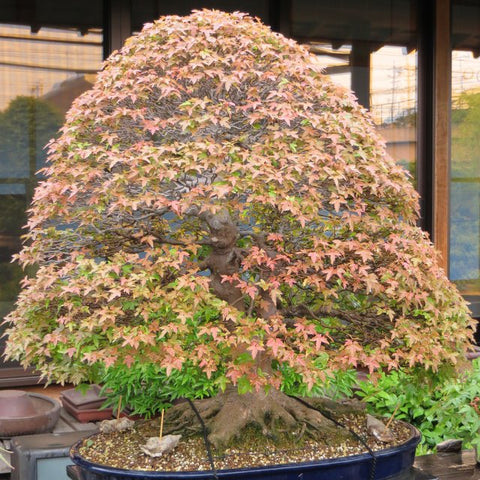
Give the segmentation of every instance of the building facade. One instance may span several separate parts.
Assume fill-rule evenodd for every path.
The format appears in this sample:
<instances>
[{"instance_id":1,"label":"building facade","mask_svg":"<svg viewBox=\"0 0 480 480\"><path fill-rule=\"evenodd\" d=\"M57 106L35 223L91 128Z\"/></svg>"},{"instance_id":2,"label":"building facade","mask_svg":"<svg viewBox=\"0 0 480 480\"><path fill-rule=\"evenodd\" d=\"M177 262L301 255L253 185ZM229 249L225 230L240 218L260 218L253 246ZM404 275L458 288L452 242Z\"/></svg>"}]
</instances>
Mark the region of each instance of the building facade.
<instances>
[{"instance_id":1,"label":"building facade","mask_svg":"<svg viewBox=\"0 0 480 480\"><path fill-rule=\"evenodd\" d=\"M13 307L23 273L10 259L19 249L28 206L45 160L44 144L56 134L73 99L92 86L104 58L121 46L127 37L141 29L143 24L167 14L188 14L192 9L211 8L229 11L243 11L259 18L274 29L306 45L324 61L326 71L334 81L351 88L364 106L369 109L391 155L408 170L421 197L421 225L430 235L442 255L443 266L462 293L470 302L473 315L480 318L480 126L480 0L281 0L111 0L1 0L0 10L0 319ZM1 364L0 369L0 386L30 382L34 377L12 364Z\"/></svg>"}]
</instances>

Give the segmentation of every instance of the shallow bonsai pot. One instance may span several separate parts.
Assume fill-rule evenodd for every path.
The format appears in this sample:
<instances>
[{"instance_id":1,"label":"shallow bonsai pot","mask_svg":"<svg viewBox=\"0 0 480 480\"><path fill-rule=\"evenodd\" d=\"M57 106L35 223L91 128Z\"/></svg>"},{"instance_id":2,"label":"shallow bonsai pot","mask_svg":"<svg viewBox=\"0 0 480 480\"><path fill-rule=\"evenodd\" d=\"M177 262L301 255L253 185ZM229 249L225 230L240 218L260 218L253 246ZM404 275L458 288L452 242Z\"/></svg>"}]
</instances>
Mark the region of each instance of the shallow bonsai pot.
<instances>
[{"instance_id":1,"label":"shallow bonsai pot","mask_svg":"<svg viewBox=\"0 0 480 480\"><path fill-rule=\"evenodd\" d=\"M92 422L104 420L111 419L113 415L113 408L107 408L103 409L97 408L88 409L84 408L79 408L70 402L67 397L61 397L61 401L63 406L65 410L69 413L77 420L82 423Z\"/></svg>"},{"instance_id":2,"label":"shallow bonsai pot","mask_svg":"<svg viewBox=\"0 0 480 480\"><path fill-rule=\"evenodd\" d=\"M257 467L223 470L217 470L218 479L233 480L370 480L372 468L372 457L369 453L357 455L309 462L263 467ZM80 456L78 451L81 441L72 447L70 454L71 458L81 473L77 480L212 480L212 471L190 471L186 472L144 471L125 470L91 463ZM412 434L410 439L400 446L389 448L376 452L375 480L381 480L401 478L410 470L414 462L415 450L420 440L420 433L415 427L410 426Z\"/></svg>"},{"instance_id":3,"label":"shallow bonsai pot","mask_svg":"<svg viewBox=\"0 0 480 480\"><path fill-rule=\"evenodd\" d=\"M60 396L61 402L67 402L71 406L79 410L95 410L101 408L107 399L107 397L101 394L101 387L96 384L91 384L85 392L80 391L78 388L74 388L63 391Z\"/></svg>"},{"instance_id":4,"label":"shallow bonsai pot","mask_svg":"<svg viewBox=\"0 0 480 480\"><path fill-rule=\"evenodd\" d=\"M57 400L41 394L26 392L15 390L8 390L1 392L0 411L0 437L5 438L20 435L40 433L48 432L52 430L59 419L61 406Z\"/></svg>"}]
</instances>

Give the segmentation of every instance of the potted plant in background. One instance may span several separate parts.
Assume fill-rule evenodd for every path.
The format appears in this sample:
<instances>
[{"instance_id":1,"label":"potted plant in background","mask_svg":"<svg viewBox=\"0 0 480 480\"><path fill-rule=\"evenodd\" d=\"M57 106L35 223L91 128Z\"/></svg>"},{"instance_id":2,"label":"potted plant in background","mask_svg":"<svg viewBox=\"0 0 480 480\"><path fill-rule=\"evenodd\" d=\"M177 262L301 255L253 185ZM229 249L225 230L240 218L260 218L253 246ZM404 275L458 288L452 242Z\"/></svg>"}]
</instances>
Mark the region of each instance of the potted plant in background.
<instances>
[{"instance_id":1,"label":"potted plant in background","mask_svg":"<svg viewBox=\"0 0 480 480\"><path fill-rule=\"evenodd\" d=\"M317 410L291 397L323 393L351 377L352 368L394 369L401 365L433 369L460 360L471 343L473 323L465 303L437 264L437 255L426 235L417 226L417 195L403 170L388 157L369 117L349 92L331 83L308 50L245 15L204 10L185 17L165 17L147 27L107 60L92 90L78 97L68 115L60 137L50 143L46 179L36 190L23 251L17 256L22 265L38 265L35 277L25 279L16 310L9 315L7 357L35 367L48 379L63 382L102 381L142 414L157 414L178 397L190 400L167 410L164 432L205 433L207 445L229 452L244 442L250 450L283 449L293 439L320 451L338 440L339 456L345 456L350 435L335 422L348 423L345 406L309 400ZM93 470L92 478L139 478L125 456L113 471ZM81 449L88 454L101 447L91 438ZM148 457L139 451L131 455L147 468ZM186 439L171 455L179 455L189 444ZM136 427L118 435L141 436ZM384 424L369 429L391 434ZM291 458L272 457L274 463L287 463Z\"/></svg>"}]
</instances>

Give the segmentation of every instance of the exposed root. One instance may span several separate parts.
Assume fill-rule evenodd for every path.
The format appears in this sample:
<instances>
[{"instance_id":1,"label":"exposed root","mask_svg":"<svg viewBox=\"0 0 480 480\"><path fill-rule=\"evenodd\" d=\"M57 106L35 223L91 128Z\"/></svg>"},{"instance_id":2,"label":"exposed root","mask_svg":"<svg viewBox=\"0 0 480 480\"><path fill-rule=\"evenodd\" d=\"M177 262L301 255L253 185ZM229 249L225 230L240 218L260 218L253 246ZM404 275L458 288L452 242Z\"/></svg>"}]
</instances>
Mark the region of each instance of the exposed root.
<instances>
[{"instance_id":1,"label":"exposed root","mask_svg":"<svg viewBox=\"0 0 480 480\"><path fill-rule=\"evenodd\" d=\"M240 395L233 389L212 398L195 401L195 405L206 426L209 440L217 449L229 446L242 436L249 428L253 428L274 442L280 442L286 438L299 440L303 438L312 438L323 443L332 435L336 438L349 435L319 412L308 407L279 391L272 390L267 394L260 392ZM173 407L166 413L166 429L168 433L202 432L201 424L188 403L184 403ZM329 404L327 410L333 410L333 404ZM340 408L343 414L345 409ZM313 403L318 404L318 399Z\"/></svg>"}]
</instances>

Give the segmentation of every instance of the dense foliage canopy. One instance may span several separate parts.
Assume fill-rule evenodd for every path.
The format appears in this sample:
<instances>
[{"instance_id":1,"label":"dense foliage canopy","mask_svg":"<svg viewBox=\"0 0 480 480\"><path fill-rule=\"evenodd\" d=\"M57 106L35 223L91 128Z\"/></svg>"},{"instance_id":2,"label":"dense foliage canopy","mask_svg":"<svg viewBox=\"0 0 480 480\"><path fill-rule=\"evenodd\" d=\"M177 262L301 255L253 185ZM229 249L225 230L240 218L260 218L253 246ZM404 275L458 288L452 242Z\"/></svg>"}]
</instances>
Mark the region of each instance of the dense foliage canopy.
<instances>
[{"instance_id":1,"label":"dense foliage canopy","mask_svg":"<svg viewBox=\"0 0 480 480\"><path fill-rule=\"evenodd\" d=\"M167 16L146 27L107 60L92 90L79 97L68 114L60 138L50 144L47 178L37 189L30 214L25 246L18 258L23 265L38 264L36 276L26 279L15 311L11 314L7 355L37 367L51 379L79 382L108 367L155 365L168 375L188 372L192 397L198 382L210 380L220 387L232 382L244 390L270 385L278 389L287 376L312 387L336 369L394 367L403 364L436 368L443 362L454 362L470 344L472 322L466 304L438 266L436 252L425 234L417 226L417 196L404 171L387 154L368 115L351 94L325 77L316 58L303 47L242 14L198 10L188 17Z\"/></svg>"}]
</instances>

